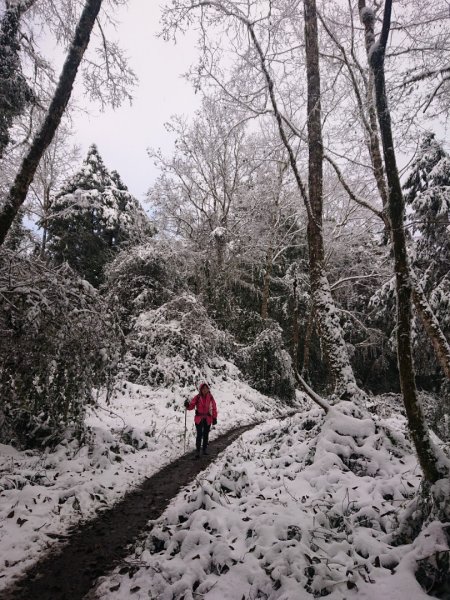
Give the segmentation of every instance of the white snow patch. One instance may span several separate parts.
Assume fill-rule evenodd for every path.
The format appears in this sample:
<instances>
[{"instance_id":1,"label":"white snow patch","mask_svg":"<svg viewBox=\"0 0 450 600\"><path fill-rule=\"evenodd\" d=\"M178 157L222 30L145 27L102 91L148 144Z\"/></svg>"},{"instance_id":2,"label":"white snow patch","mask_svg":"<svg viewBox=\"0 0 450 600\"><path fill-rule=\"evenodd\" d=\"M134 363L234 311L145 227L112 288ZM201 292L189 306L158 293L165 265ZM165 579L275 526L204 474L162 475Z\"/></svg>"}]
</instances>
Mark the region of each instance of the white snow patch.
<instances>
[{"instance_id":1,"label":"white snow patch","mask_svg":"<svg viewBox=\"0 0 450 600\"><path fill-rule=\"evenodd\" d=\"M396 547L391 544L403 512L413 500L420 482L419 470L412 449L400 428L392 434L387 423L378 417L361 414L348 403L340 403L326 416L316 408L294 416L282 423L271 420L246 433L223 453L218 461L179 494L162 517L153 522L147 539L138 543L128 562L138 571L120 574L118 569L100 582L96 597L111 600L124 600L130 597L191 600L201 597L211 600L254 598L293 600L317 597L326 592L331 600L358 599L421 600L428 597L413 576L418 560L434 552L447 549L441 523L432 524L412 544Z\"/></svg>"},{"instance_id":2,"label":"white snow patch","mask_svg":"<svg viewBox=\"0 0 450 600\"><path fill-rule=\"evenodd\" d=\"M81 520L89 519L121 498L128 489L154 473L183 453L184 439L184 399L193 397L197 392L194 388L155 389L123 382L108 406L101 397L98 408L90 409L86 419L90 432L88 440L80 445L76 440L62 443L54 450L18 452L10 446L0 445L0 592L57 540L67 535L69 529ZM282 414L287 410L285 405L278 407L275 402L240 381L210 381L219 408L218 425L211 431L211 439L234 427ZM195 443L195 431L192 412L187 414L187 451L192 450Z\"/></svg>"}]
</instances>

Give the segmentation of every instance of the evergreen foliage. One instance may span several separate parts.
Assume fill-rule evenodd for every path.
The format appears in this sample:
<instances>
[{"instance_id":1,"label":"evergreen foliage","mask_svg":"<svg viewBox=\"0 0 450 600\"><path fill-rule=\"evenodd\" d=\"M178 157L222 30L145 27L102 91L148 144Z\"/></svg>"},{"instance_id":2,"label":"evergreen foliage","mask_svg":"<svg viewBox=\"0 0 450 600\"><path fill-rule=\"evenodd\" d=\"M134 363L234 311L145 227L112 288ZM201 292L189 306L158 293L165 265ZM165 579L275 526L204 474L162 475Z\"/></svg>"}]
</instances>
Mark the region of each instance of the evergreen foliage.
<instances>
[{"instance_id":1,"label":"evergreen foliage","mask_svg":"<svg viewBox=\"0 0 450 600\"><path fill-rule=\"evenodd\" d=\"M158 308L141 313L127 339L127 353L124 360L124 377L134 383L153 386L168 387L177 384L197 387L202 380L208 380L214 372L220 372L225 368L222 356L226 355L231 342L228 336L223 332L219 331L202 304L194 296L185 294L174 298Z\"/></svg>"},{"instance_id":2,"label":"evergreen foliage","mask_svg":"<svg viewBox=\"0 0 450 600\"><path fill-rule=\"evenodd\" d=\"M84 278L96 287L103 281L103 268L125 244L132 243L152 234L153 230L147 217L137 201L130 193L116 172L109 173L105 166L96 146L92 145L81 168L66 184L53 202L48 221L48 253L57 264L66 262Z\"/></svg>"},{"instance_id":3,"label":"evergreen foliage","mask_svg":"<svg viewBox=\"0 0 450 600\"><path fill-rule=\"evenodd\" d=\"M10 6L5 12L0 24L0 158L10 141L10 135L9 130L15 117L23 113L27 105L34 100L34 95L22 72L19 54L20 46L18 40L20 13L18 7Z\"/></svg>"},{"instance_id":4,"label":"evergreen foliage","mask_svg":"<svg viewBox=\"0 0 450 600\"><path fill-rule=\"evenodd\" d=\"M404 186L406 202L411 206L408 218L413 234L411 243L413 265L420 278L420 284L428 296L430 305L448 340L450 336L450 273L449 269L450 261L450 158L436 138L434 133L428 132L423 139ZM435 386L440 373L430 344L426 342L421 327L416 326L415 346L417 357L418 373L426 387Z\"/></svg>"},{"instance_id":5,"label":"evergreen foliage","mask_svg":"<svg viewBox=\"0 0 450 600\"><path fill-rule=\"evenodd\" d=\"M291 358L284 346L281 328L274 322L268 322L265 327L256 337L253 343L239 350L236 356L236 362L253 387L259 391L270 396L275 396L286 401L294 400L295 394L295 384Z\"/></svg>"},{"instance_id":6,"label":"evergreen foliage","mask_svg":"<svg viewBox=\"0 0 450 600\"><path fill-rule=\"evenodd\" d=\"M40 260L3 249L0 255L0 288L3 300L0 306L0 410L1 421L0 438L2 442L27 447L43 446L57 441L68 426L82 429L85 403L91 400L93 387L106 385L118 361L121 342L120 332L113 316L92 286L79 278L67 265L57 268L50 268Z\"/></svg>"},{"instance_id":7,"label":"evergreen foliage","mask_svg":"<svg viewBox=\"0 0 450 600\"><path fill-rule=\"evenodd\" d=\"M182 273L185 267L182 255L172 246L152 239L146 243L130 247L120 251L112 263L107 265L105 273L106 280L104 285L107 301L119 317L123 329L126 333L131 330L136 319L142 312L157 308L174 297L175 292L179 292L186 288Z\"/></svg>"},{"instance_id":8,"label":"evergreen foliage","mask_svg":"<svg viewBox=\"0 0 450 600\"><path fill-rule=\"evenodd\" d=\"M434 133L429 133L424 136L417 156L412 164L410 173L404 186L406 202L410 205L412 212L409 219L412 229L416 234L414 263L420 269L427 272L425 280L425 289L433 289L438 281L443 277L448 276L448 268L450 261L450 158L441 145L436 139Z\"/></svg>"},{"instance_id":9,"label":"evergreen foliage","mask_svg":"<svg viewBox=\"0 0 450 600\"><path fill-rule=\"evenodd\" d=\"M449 219L450 209L450 158L432 132L424 136L403 188L405 199L408 205L406 223L409 227L409 251L413 268L444 334L449 340L450 332L450 279L449 275L450 251ZM384 391L397 389L396 362L394 354L396 349L395 328L396 301L395 296L395 280L391 278L375 291L369 301L369 325L383 334L385 340L377 354L375 369L371 369L371 376L379 377L382 373L388 386ZM415 318L413 322L413 336L415 365L418 384L423 388L429 391L439 392L441 383L441 371L437 363L434 351L419 319ZM432 419L431 423L437 432L436 420ZM379 391L378 386L371 385L372 390Z\"/></svg>"}]
</instances>

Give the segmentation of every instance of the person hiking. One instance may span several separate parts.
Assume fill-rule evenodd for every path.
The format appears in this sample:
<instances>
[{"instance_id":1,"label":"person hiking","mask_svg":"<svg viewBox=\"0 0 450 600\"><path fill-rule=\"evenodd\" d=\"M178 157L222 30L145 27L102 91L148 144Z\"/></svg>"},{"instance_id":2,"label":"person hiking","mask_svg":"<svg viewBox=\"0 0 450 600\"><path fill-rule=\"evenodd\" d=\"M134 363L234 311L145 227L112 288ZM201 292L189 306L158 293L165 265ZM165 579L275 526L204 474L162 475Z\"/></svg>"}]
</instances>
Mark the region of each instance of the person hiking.
<instances>
[{"instance_id":1,"label":"person hiking","mask_svg":"<svg viewBox=\"0 0 450 600\"><path fill-rule=\"evenodd\" d=\"M185 408L188 410L196 410L194 420L197 432L196 441L196 458L199 458L201 448L203 448L203 454L207 455L208 438L211 425L217 425L217 408L216 403L210 391L209 387L206 383L202 383L199 388L199 392L191 401L185 400Z\"/></svg>"}]
</instances>

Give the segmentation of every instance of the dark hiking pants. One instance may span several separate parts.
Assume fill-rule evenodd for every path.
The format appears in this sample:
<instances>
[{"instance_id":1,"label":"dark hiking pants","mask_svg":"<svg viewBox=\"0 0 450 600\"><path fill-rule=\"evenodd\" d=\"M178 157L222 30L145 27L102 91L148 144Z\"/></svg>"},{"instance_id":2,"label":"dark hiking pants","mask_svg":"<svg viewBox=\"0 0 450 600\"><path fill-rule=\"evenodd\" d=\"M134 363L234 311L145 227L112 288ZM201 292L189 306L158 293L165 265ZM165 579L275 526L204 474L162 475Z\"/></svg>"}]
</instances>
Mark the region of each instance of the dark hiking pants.
<instances>
[{"instance_id":1,"label":"dark hiking pants","mask_svg":"<svg viewBox=\"0 0 450 600\"><path fill-rule=\"evenodd\" d=\"M199 453L202 446L205 451L208 444L208 439L210 428L211 426L207 424L206 419L202 419L200 423L196 425L197 436L196 437L196 448Z\"/></svg>"}]
</instances>

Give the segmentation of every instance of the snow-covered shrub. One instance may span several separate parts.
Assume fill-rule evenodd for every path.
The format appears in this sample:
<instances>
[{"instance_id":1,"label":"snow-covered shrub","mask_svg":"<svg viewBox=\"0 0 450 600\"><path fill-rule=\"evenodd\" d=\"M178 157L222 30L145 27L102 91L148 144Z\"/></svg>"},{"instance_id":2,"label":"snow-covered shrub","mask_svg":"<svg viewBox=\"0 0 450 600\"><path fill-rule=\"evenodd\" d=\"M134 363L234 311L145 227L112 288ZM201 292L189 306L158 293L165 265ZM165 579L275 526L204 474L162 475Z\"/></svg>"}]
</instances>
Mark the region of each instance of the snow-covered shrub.
<instances>
[{"instance_id":1,"label":"snow-covered shrub","mask_svg":"<svg viewBox=\"0 0 450 600\"><path fill-rule=\"evenodd\" d=\"M264 394L276 396L284 400L291 401L295 395L295 384L291 358L283 344L281 328L273 322L269 327L260 332L253 343L239 350L236 356L236 363L248 379L251 385Z\"/></svg>"},{"instance_id":2,"label":"snow-covered shrub","mask_svg":"<svg viewBox=\"0 0 450 600\"><path fill-rule=\"evenodd\" d=\"M420 392L420 398L424 411L426 419L430 427L443 442L450 442L450 382L445 379L438 393Z\"/></svg>"},{"instance_id":3,"label":"snow-covered shrub","mask_svg":"<svg viewBox=\"0 0 450 600\"><path fill-rule=\"evenodd\" d=\"M446 599L450 597L450 552L448 548L450 545L450 536L449 527L441 527L440 523L435 521L428 525L415 540L414 544L418 550L417 567L415 574L417 580L430 597L437 598ZM436 548L437 544L435 543L433 548L430 543L430 538L434 543L436 539L440 544L441 548Z\"/></svg>"},{"instance_id":4,"label":"snow-covered shrub","mask_svg":"<svg viewBox=\"0 0 450 600\"><path fill-rule=\"evenodd\" d=\"M396 543L398 531L410 507L417 509L415 498L421 479L411 444L406 434L405 419L394 411L389 418L371 415L351 402L341 402L325 414L317 406L282 422L268 422L247 433L178 495L161 517L149 523L147 536L139 541L127 564L137 569L125 573L118 567L113 575L100 584L98 597L113 600L130 597L135 589L144 597L179 600L202 597L288 600L327 597L337 600L364 598L425 598L427 594L448 599L448 537L446 524L436 521L420 528L417 539ZM416 577L426 589L420 590Z\"/></svg>"},{"instance_id":5,"label":"snow-covered shrub","mask_svg":"<svg viewBox=\"0 0 450 600\"><path fill-rule=\"evenodd\" d=\"M265 321L257 311L235 306L232 313L227 321L227 329L233 336L237 342L237 343L246 345L252 343L265 326Z\"/></svg>"},{"instance_id":6,"label":"snow-covered shrub","mask_svg":"<svg viewBox=\"0 0 450 600\"><path fill-rule=\"evenodd\" d=\"M155 386L169 386L177 383L196 386L201 379L208 379L213 372L222 368L223 362L217 357L226 355L231 342L224 332L219 331L211 320L202 304L193 295L182 295L155 309L143 312L137 319L133 329L127 337L127 351L124 363L124 376L133 383Z\"/></svg>"},{"instance_id":7,"label":"snow-covered shrub","mask_svg":"<svg viewBox=\"0 0 450 600\"><path fill-rule=\"evenodd\" d=\"M10 442L29 447L56 441L63 430L70 424L81 425L85 404L91 397L92 388L104 384L118 358L120 339L113 318L91 285L77 277L68 266L53 269L36 259L3 251L0 255L0 290L2 298L0 310L0 440Z\"/></svg>"},{"instance_id":8,"label":"snow-covered shrub","mask_svg":"<svg viewBox=\"0 0 450 600\"><path fill-rule=\"evenodd\" d=\"M106 296L108 301L120 318L124 330L129 331L138 315L146 310L156 308L173 298L174 292L180 289L183 284L181 259L179 254L162 242L153 239L144 244L135 246L121 251L113 262L107 266L105 273L106 281Z\"/></svg>"},{"instance_id":9,"label":"snow-covered shrub","mask_svg":"<svg viewBox=\"0 0 450 600\"><path fill-rule=\"evenodd\" d=\"M447 276L443 278L430 294L430 305L434 312L441 326L445 332L450 332L450 273Z\"/></svg>"}]
</instances>

